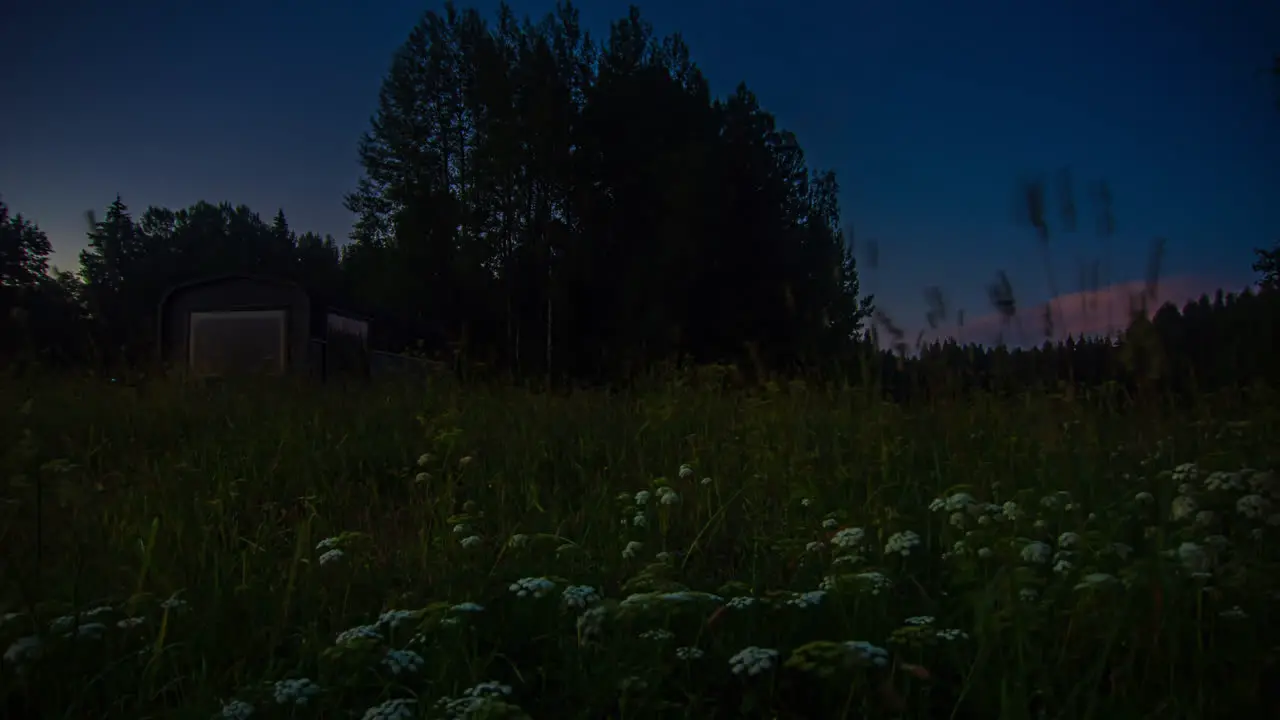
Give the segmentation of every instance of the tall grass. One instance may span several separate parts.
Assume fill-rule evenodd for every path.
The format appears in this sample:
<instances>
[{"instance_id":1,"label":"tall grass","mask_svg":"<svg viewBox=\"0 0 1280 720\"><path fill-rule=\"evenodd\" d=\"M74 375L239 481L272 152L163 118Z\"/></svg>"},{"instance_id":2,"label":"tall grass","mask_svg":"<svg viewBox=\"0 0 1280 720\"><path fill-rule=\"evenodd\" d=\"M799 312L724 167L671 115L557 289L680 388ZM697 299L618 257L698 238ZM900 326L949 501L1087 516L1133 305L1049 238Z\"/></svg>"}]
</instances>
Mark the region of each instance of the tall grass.
<instances>
[{"instance_id":1,"label":"tall grass","mask_svg":"<svg viewBox=\"0 0 1280 720\"><path fill-rule=\"evenodd\" d=\"M54 378L0 385L0 430L7 439L0 523L3 684L13 717L392 717L674 718L749 717L1199 718L1275 710L1275 624L1280 492L1275 476L1280 407L1272 393L1205 397L1193 411L1144 406L1117 412L1081 396L972 397L915 408L886 404L861 391L790 387L728 392L672 386L630 395L542 395L444 382L343 388L288 384L126 387Z\"/></svg>"}]
</instances>

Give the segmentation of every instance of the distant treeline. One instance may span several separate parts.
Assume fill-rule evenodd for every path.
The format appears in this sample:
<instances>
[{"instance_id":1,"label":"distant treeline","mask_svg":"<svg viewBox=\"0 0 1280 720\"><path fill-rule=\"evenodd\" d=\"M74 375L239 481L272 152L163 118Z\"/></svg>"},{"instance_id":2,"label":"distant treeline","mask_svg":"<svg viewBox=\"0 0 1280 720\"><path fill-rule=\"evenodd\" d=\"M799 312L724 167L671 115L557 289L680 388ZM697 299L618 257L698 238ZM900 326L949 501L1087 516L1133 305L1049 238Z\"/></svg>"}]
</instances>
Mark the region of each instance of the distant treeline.
<instances>
[{"instance_id":1,"label":"distant treeline","mask_svg":"<svg viewBox=\"0 0 1280 720\"><path fill-rule=\"evenodd\" d=\"M169 286L195 278L245 272L289 278L307 288L315 303L340 306L371 317L370 342L378 350L422 352L479 375L558 383L626 381L669 365L735 364L751 377L798 374L869 379L872 374L895 396L948 382L991 389L1063 380L1106 382L1127 373L1188 389L1274 377L1275 293L1223 298L1157 314L1152 330L1139 322L1120 345L1085 340L1028 352L934 345L910 359L880 351L869 334L892 325L861 292L851 239L844 232L835 173L810 169L795 135L780 128L744 84L726 99L715 99L680 37L657 38L635 9L598 40L581 30L576 9L566 3L539 22L519 21L505 5L491 24L473 10L428 12L413 29L389 68L369 130L358 144L364 173L346 205L356 217L349 243L291 230L282 210L269 223L247 207L201 203L180 211L151 207L135 218L119 197L100 218L91 212L77 273L48 273L49 242L34 224L3 209L4 357L52 366L133 367L153 362L158 301ZM1042 198L1033 195L1032 223L1046 240Z\"/></svg>"}]
</instances>

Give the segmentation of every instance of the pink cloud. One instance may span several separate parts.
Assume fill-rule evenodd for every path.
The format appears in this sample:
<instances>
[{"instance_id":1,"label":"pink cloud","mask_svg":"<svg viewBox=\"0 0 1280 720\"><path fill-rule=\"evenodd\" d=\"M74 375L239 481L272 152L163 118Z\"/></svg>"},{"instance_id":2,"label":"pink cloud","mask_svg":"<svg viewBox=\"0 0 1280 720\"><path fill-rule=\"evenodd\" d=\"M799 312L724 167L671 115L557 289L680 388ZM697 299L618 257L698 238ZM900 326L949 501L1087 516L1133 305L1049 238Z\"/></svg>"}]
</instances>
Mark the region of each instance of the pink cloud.
<instances>
[{"instance_id":1,"label":"pink cloud","mask_svg":"<svg viewBox=\"0 0 1280 720\"><path fill-rule=\"evenodd\" d=\"M1069 336L1103 336L1123 330L1127 324L1130 311L1139 307L1138 302L1146 290L1145 280L1131 280L1091 291L1083 291L1061 295L1050 302L1028 307L1019 307L1016 317L1007 325L998 313L992 312L966 320L964 327L944 327L925 333L926 341L930 339L953 338L962 343L994 344L1001 336L1008 345L1035 345L1044 341L1044 316L1046 306L1052 306L1054 340L1064 340ZM1171 302L1180 308L1187 302L1206 294L1212 295L1222 285L1212 279L1198 276L1179 276L1162 279L1156 289L1155 300L1147 302L1146 311L1149 318L1165 303Z\"/></svg>"}]
</instances>

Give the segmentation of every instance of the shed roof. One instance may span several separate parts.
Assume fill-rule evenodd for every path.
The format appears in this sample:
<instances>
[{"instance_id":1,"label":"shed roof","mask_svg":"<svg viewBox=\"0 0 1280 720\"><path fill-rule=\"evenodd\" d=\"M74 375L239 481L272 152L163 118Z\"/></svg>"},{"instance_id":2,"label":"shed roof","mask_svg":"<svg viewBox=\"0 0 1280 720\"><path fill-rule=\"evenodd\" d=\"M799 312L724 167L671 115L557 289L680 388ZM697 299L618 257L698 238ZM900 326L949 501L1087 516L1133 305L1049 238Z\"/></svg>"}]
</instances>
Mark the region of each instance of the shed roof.
<instances>
[{"instance_id":1,"label":"shed roof","mask_svg":"<svg viewBox=\"0 0 1280 720\"><path fill-rule=\"evenodd\" d=\"M236 280L247 280L285 287L305 293L305 289L293 281L271 276L240 273L231 273L203 277L171 286L161 297L160 303L161 309L167 305L172 295L201 286L210 285Z\"/></svg>"}]
</instances>

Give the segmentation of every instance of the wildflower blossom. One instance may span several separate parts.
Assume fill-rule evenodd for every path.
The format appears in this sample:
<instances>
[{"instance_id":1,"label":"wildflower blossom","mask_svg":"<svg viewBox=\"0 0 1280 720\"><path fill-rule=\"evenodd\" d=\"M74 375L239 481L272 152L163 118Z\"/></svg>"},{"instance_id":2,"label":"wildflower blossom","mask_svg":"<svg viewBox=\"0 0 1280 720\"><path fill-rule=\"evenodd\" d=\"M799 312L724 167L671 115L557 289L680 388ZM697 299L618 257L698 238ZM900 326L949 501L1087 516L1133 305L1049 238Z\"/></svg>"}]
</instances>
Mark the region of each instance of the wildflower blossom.
<instances>
[{"instance_id":1,"label":"wildflower blossom","mask_svg":"<svg viewBox=\"0 0 1280 720\"><path fill-rule=\"evenodd\" d=\"M1213 525L1216 519L1216 516L1214 512L1209 510L1201 510L1196 514L1194 522L1197 526L1205 527Z\"/></svg>"},{"instance_id":2,"label":"wildflower blossom","mask_svg":"<svg viewBox=\"0 0 1280 720\"><path fill-rule=\"evenodd\" d=\"M805 550L809 553L816 553L821 551L823 547L822 543L815 541L807 543Z\"/></svg>"},{"instance_id":3,"label":"wildflower blossom","mask_svg":"<svg viewBox=\"0 0 1280 720\"><path fill-rule=\"evenodd\" d=\"M1001 509L1002 516L1006 519L1012 521L1021 518L1024 514L1023 512L1016 502L1009 501L1004 503Z\"/></svg>"},{"instance_id":4,"label":"wildflower blossom","mask_svg":"<svg viewBox=\"0 0 1280 720\"><path fill-rule=\"evenodd\" d=\"M1185 568L1194 573L1208 573L1211 561L1209 556L1202 547L1193 542L1183 542L1175 552Z\"/></svg>"},{"instance_id":5,"label":"wildflower blossom","mask_svg":"<svg viewBox=\"0 0 1280 720\"><path fill-rule=\"evenodd\" d=\"M17 639L7 648L3 656L4 664L11 666L20 666L40 656L43 649L43 644L39 636L25 636Z\"/></svg>"},{"instance_id":6,"label":"wildflower blossom","mask_svg":"<svg viewBox=\"0 0 1280 720\"><path fill-rule=\"evenodd\" d=\"M729 661L733 673L739 675L755 676L772 668L778 655L777 650L750 646L734 654Z\"/></svg>"},{"instance_id":7,"label":"wildflower blossom","mask_svg":"<svg viewBox=\"0 0 1280 720\"><path fill-rule=\"evenodd\" d=\"M905 557L910 555L911 549L921 544L921 539L915 532L907 530L890 536L885 546L884 550L885 554L900 554Z\"/></svg>"},{"instance_id":8,"label":"wildflower blossom","mask_svg":"<svg viewBox=\"0 0 1280 720\"><path fill-rule=\"evenodd\" d=\"M541 598L551 591L555 589L555 583L545 578L541 577L531 578L523 578L511 584L509 589L519 597L526 597L531 596L535 598Z\"/></svg>"},{"instance_id":9,"label":"wildflower blossom","mask_svg":"<svg viewBox=\"0 0 1280 720\"><path fill-rule=\"evenodd\" d=\"M375 706L368 708L362 716L362 720L411 720L416 717L415 707L417 703L415 699L401 698L395 698L383 702Z\"/></svg>"},{"instance_id":10,"label":"wildflower blossom","mask_svg":"<svg viewBox=\"0 0 1280 720\"><path fill-rule=\"evenodd\" d=\"M940 639L946 641L953 641L966 639L969 637L967 633L958 629L943 629L937 631L936 636Z\"/></svg>"},{"instance_id":11,"label":"wildflower blossom","mask_svg":"<svg viewBox=\"0 0 1280 720\"><path fill-rule=\"evenodd\" d=\"M1181 520L1191 516L1197 511L1197 505L1194 499L1187 495L1179 495L1172 501L1170 510L1173 520Z\"/></svg>"},{"instance_id":12,"label":"wildflower blossom","mask_svg":"<svg viewBox=\"0 0 1280 720\"><path fill-rule=\"evenodd\" d=\"M678 493L672 489L664 486L658 492L660 504L668 506L679 504L680 500Z\"/></svg>"},{"instance_id":13,"label":"wildflower blossom","mask_svg":"<svg viewBox=\"0 0 1280 720\"><path fill-rule=\"evenodd\" d=\"M176 592L160 604L161 608L168 611L174 611L186 608L189 604L184 600L179 598L177 592Z\"/></svg>"},{"instance_id":14,"label":"wildflower blossom","mask_svg":"<svg viewBox=\"0 0 1280 720\"><path fill-rule=\"evenodd\" d=\"M484 607L474 602L466 601L452 606L449 611L456 613L479 613L484 611Z\"/></svg>"},{"instance_id":15,"label":"wildflower blossom","mask_svg":"<svg viewBox=\"0 0 1280 720\"><path fill-rule=\"evenodd\" d=\"M819 590L811 591L799 594L787 601L788 605L796 607L805 608L814 607L820 604L826 593L820 589Z\"/></svg>"},{"instance_id":16,"label":"wildflower blossom","mask_svg":"<svg viewBox=\"0 0 1280 720\"><path fill-rule=\"evenodd\" d=\"M675 653L677 658L681 660L690 661L699 659L704 656L704 652L699 648L688 646L683 646L676 649Z\"/></svg>"},{"instance_id":17,"label":"wildflower blossom","mask_svg":"<svg viewBox=\"0 0 1280 720\"><path fill-rule=\"evenodd\" d=\"M755 603L755 598L748 596L740 596L731 598L726 602L725 606L732 609L745 609Z\"/></svg>"},{"instance_id":18,"label":"wildflower blossom","mask_svg":"<svg viewBox=\"0 0 1280 720\"><path fill-rule=\"evenodd\" d=\"M700 483L703 486L710 486L713 482L712 478L708 477L704 477Z\"/></svg>"},{"instance_id":19,"label":"wildflower blossom","mask_svg":"<svg viewBox=\"0 0 1280 720\"><path fill-rule=\"evenodd\" d=\"M687 464L682 464L679 469L678 476L682 479L687 479L693 475L693 471L691 466Z\"/></svg>"},{"instance_id":20,"label":"wildflower blossom","mask_svg":"<svg viewBox=\"0 0 1280 720\"><path fill-rule=\"evenodd\" d=\"M322 566L339 561L344 557L344 552L340 549L334 549L324 552L318 559L318 563Z\"/></svg>"},{"instance_id":21,"label":"wildflower blossom","mask_svg":"<svg viewBox=\"0 0 1280 720\"><path fill-rule=\"evenodd\" d=\"M641 543L636 541L630 541L625 547L622 553L623 559L631 559L635 557L643 547Z\"/></svg>"},{"instance_id":22,"label":"wildflower blossom","mask_svg":"<svg viewBox=\"0 0 1280 720\"><path fill-rule=\"evenodd\" d=\"M582 585L567 586L562 593L562 597L565 605L571 608L584 608L600 600L600 596L593 587Z\"/></svg>"},{"instance_id":23,"label":"wildflower blossom","mask_svg":"<svg viewBox=\"0 0 1280 720\"><path fill-rule=\"evenodd\" d=\"M320 693L320 687L308 679L302 678L300 679L290 679L278 681L274 684L273 695L277 704L292 704L302 706L307 705L310 699Z\"/></svg>"},{"instance_id":24,"label":"wildflower blossom","mask_svg":"<svg viewBox=\"0 0 1280 720\"><path fill-rule=\"evenodd\" d=\"M647 527L647 517L642 513L637 513L633 518L632 525L640 528Z\"/></svg>"},{"instance_id":25,"label":"wildflower blossom","mask_svg":"<svg viewBox=\"0 0 1280 720\"><path fill-rule=\"evenodd\" d=\"M886 590L892 587L892 581L886 576L878 572L873 571L859 574L855 576L872 595L877 595Z\"/></svg>"},{"instance_id":26,"label":"wildflower blossom","mask_svg":"<svg viewBox=\"0 0 1280 720\"><path fill-rule=\"evenodd\" d=\"M859 662L872 664L878 667L887 666L889 657L887 650L866 641L848 641L844 643L845 649L853 655Z\"/></svg>"},{"instance_id":27,"label":"wildflower blossom","mask_svg":"<svg viewBox=\"0 0 1280 720\"><path fill-rule=\"evenodd\" d=\"M221 706L220 717L229 720L246 720L251 717L254 711L253 706L246 702L241 700L233 700Z\"/></svg>"},{"instance_id":28,"label":"wildflower blossom","mask_svg":"<svg viewBox=\"0 0 1280 720\"><path fill-rule=\"evenodd\" d=\"M1049 560L1052 550L1046 543L1038 541L1033 541L1023 547L1020 554L1022 559L1027 562L1042 564Z\"/></svg>"},{"instance_id":29,"label":"wildflower blossom","mask_svg":"<svg viewBox=\"0 0 1280 720\"><path fill-rule=\"evenodd\" d=\"M1224 618L1233 619L1246 619L1247 615L1243 609L1237 605L1220 612L1219 615Z\"/></svg>"},{"instance_id":30,"label":"wildflower blossom","mask_svg":"<svg viewBox=\"0 0 1280 720\"><path fill-rule=\"evenodd\" d=\"M606 609L602 606L595 606L587 610L578 617L576 624L578 633L581 638L586 639L590 639L600 635L606 615Z\"/></svg>"},{"instance_id":31,"label":"wildflower blossom","mask_svg":"<svg viewBox=\"0 0 1280 720\"><path fill-rule=\"evenodd\" d=\"M1039 592L1033 588L1023 588L1019 590L1019 599L1025 602L1033 602L1038 598Z\"/></svg>"},{"instance_id":32,"label":"wildflower blossom","mask_svg":"<svg viewBox=\"0 0 1280 720\"><path fill-rule=\"evenodd\" d=\"M907 625L916 626L931 625L936 619L932 616L913 616L906 618L903 622Z\"/></svg>"},{"instance_id":33,"label":"wildflower blossom","mask_svg":"<svg viewBox=\"0 0 1280 720\"><path fill-rule=\"evenodd\" d=\"M1140 504L1147 505L1154 503L1154 497L1150 492L1142 491L1135 495L1134 501Z\"/></svg>"},{"instance_id":34,"label":"wildflower blossom","mask_svg":"<svg viewBox=\"0 0 1280 720\"><path fill-rule=\"evenodd\" d=\"M132 617L126 617L116 622L117 627L121 629L127 629L136 627L144 622L143 618L130 616Z\"/></svg>"},{"instance_id":35,"label":"wildflower blossom","mask_svg":"<svg viewBox=\"0 0 1280 720\"><path fill-rule=\"evenodd\" d=\"M865 537L865 531L861 528L854 527L842 529L831 538L830 543L834 546L844 549L855 549L860 547Z\"/></svg>"},{"instance_id":36,"label":"wildflower blossom","mask_svg":"<svg viewBox=\"0 0 1280 720\"><path fill-rule=\"evenodd\" d=\"M459 523L454 526L453 531L454 534L462 534L466 533L470 531L470 526L465 523Z\"/></svg>"},{"instance_id":37,"label":"wildflower blossom","mask_svg":"<svg viewBox=\"0 0 1280 720\"><path fill-rule=\"evenodd\" d=\"M831 530L837 528L839 524L837 520L833 518L825 518L821 524L824 529Z\"/></svg>"},{"instance_id":38,"label":"wildflower blossom","mask_svg":"<svg viewBox=\"0 0 1280 720\"><path fill-rule=\"evenodd\" d=\"M801 498L800 503L801 507L807 508L811 506L812 502L811 498Z\"/></svg>"},{"instance_id":39,"label":"wildflower blossom","mask_svg":"<svg viewBox=\"0 0 1280 720\"><path fill-rule=\"evenodd\" d=\"M1239 473L1216 471L1205 478L1204 485L1207 490L1214 491L1237 491L1244 490L1246 486L1243 476Z\"/></svg>"},{"instance_id":40,"label":"wildflower blossom","mask_svg":"<svg viewBox=\"0 0 1280 720\"><path fill-rule=\"evenodd\" d=\"M518 533L511 536L508 541L509 548L520 548L526 546L529 539L528 535L520 533Z\"/></svg>"},{"instance_id":41,"label":"wildflower blossom","mask_svg":"<svg viewBox=\"0 0 1280 720\"><path fill-rule=\"evenodd\" d=\"M1081 578L1081 580L1074 588L1078 590L1095 588L1111 584L1116 582L1116 578L1112 575L1105 573L1090 573Z\"/></svg>"},{"instance_id":42,"label":"wildflower blossom","mask_svg":"<svg viewBox=\"0 0 1280 720\"><path fill-rule=\"evenodd\" d=\"M1266 514L1270 507L1270 501L1258 494L1248 494L1239 498L1236 503L1236 509L1238 513L1247 518L1252 519L1256 519L1260 518Z\"/></svg>"},{"instance_id":43,"label":"wildflower blossom","mask_svg":"<svg viewBox=\"0 0 1280 720\"><path fill-rule=\"evenodd\" d=\"M483 541L481 537L477 535L472 535L461 539L460 544L464 549L470 549L479 546Z\"/></svg>"},{"instance_id":44,"label":"wildflower blossom","mask_svg":"<svg viewBox=\"0 0 1280 720\"><path fill-rule=\"evenodd\" d=\"M390 669L393 674L398 675L404 673L415 672L421 669L424 664L423 658L415 652L410 650L389 650L381 662Z\"/></svg>"},{"instance_id":45,"label":"wildflower blossom","mask_svg":"<svg viewBox=\"0 0 1280 720\"><path fill-rule=\"evenodd\" d=\"M397 610L393 609L381 613L377 622L377 627L390 627L394 629L404 622L413 618L416 613L406 610Z\"/></svg>"},{"instance_id":46,"label":"wildflower blossom","mask_svg":"<svg viewBox=\"0 0 1280 720\"><path fill-rule=\"evenodd\" d=\"M1076 533L1072 532L1063 532L1058 539L1058 546L1061 548L1070 548L1079 544L1081 540L1080 536Z\"/></svg>"},{"instance_id":47,"label":"wildflower blossom","mask_svg":"<svg viewBox=\"0 0 1280 720\"><path fill-rule=\"evenodd\" d=\"M366 625L361 625L345 630L338 634L335 641L335 645L342 646L348 645L360 640L379 640L383 637L376 626Z\"/></svg>"},{"instance_id":48,"label":"wildflower blossom","mask_svg":"<svg viewBox=\"0 0 1280 720\"><path fill-rule=\"evenodd\" d=\"M334 549L338 547L341 541L340 537L335 536L333 537L329 537L322 540L316 545L316 550L320 551Z\"/></svg>"},{"instance_id":49,"label":"wildflower blossom","mask_svg":"<svg viewBox=\"0 0 1280 720\"><path fill-rule=\"evenodd\" d=\"M641 632L639 636L643 639L657 641L663 641L674 638L674 633L665 629L655 629Z\"/></svg>"},{"instance_id":50,"label":"wildflower blossom","mask_svg":"<svg viewBox=\"0 0 1280 720\"><path fill-rule=\"evenodd\" d=\"M651 496L650 491L642 490L635 493L634 497L634 501L637 506L642 506L646 505Z\"/></svg>"},{"instance_id":51,"label":"wildflower blossom","mask_svg":"<svg viewBox=\"0 0 1280 720\"><path fill-rule=\"evenodd\" d=\"M934 512L946 511L951 512L965 510L970 506L976 503L975 499L967 493L956 493L946 498L937 498L930 503L929 509Z\"/></svg>"}]
</instances>

